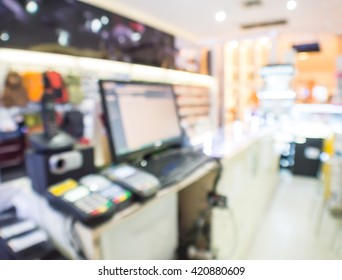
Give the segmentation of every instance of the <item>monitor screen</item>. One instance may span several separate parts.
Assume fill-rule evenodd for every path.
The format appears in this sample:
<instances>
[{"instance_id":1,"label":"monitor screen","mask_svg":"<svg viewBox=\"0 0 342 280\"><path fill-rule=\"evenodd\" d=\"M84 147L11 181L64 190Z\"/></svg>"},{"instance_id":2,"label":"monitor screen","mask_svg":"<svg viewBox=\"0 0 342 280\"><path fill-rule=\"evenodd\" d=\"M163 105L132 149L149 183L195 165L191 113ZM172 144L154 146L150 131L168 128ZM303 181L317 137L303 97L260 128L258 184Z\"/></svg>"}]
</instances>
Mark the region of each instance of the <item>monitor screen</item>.
<instances>
[{"instance_id":1,"label":"monitor screen","mask_svg":"<svg viewBox=\"0 0 342 280\"><path fill-rule=\"evenodd\" d=\"M109 136L113 161L118 162L129 160L138 159L153 152L161 150L174 145L180 145L182 140L182 132L179 121L177 108L173 91L172 85L140 82L122 82L101 80L100 84L102 103L104 111L106 124Z\"/></svg>"}]
</instances>

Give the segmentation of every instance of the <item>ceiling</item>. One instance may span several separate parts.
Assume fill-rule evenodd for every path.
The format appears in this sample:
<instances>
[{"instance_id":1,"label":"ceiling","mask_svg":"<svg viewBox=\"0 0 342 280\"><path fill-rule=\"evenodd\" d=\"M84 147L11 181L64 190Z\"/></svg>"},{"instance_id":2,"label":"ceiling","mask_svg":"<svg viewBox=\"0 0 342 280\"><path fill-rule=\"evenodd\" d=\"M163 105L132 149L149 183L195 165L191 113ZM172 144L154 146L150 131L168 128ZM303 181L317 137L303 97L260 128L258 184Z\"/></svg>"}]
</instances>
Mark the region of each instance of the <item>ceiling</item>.
<instances>
[{"instance_id":1,"label":"ceiling","mask_svg":"<svg viewBox=\"0 0 342 280\"><path fill-rule=\"evenodd\" d=\"M242 5L245 0L174 0L170 1L154 0L81 0L113 11L148 24L159 29L195 42L199 42L209 40L222 40L255 32L263 32L271 30L285 30L289 32L325 32L342 33L342 6L341 0L297 0L298 5L296 9L292 11L287 10L286 6L287 0L259 0L263 3L259 6L245 7ZM288 24L284 26L275 26L253 29L245 31L240 28L240 24L247 24L279 20L287 20ZM215 13L220 10L224 10L227 15L226 20L222 22L215 21Z\"/></svg>"}]
</instances>

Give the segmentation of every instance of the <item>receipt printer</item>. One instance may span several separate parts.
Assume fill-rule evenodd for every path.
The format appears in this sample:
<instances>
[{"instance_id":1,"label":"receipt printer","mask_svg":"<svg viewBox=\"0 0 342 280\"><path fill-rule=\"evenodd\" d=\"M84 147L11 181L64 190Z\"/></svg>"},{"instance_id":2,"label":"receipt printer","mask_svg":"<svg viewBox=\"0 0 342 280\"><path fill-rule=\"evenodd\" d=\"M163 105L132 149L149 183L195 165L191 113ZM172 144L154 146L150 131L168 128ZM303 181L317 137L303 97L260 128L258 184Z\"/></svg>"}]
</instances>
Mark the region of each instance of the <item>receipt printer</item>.
<instances>
[{"instance_id":1,"label":"receipt printer","mask_svg":"<svg viewBox=\"0 0 342 280\"><path fill-rule=\"evenodd\" d=\"M35 133L30 135L29 140L32 150L26 151L25 162L27 172L32 181L32 187L39 193L44 194L49 186L56 184L67 179L72 179L77 180L86 175L95 172L93 147L89 146L85 146L77 147L73 138L69 135L59 130L56 116L55 103L55 97L50 92L45 92L42 97L41 104L41 115L44 129L42 133Z\"/></svg>"},{"instance_id":2,"label":"receipt printer","mask_svg":"<svg viewBox=\"0 0 342 280\"><path fill-rule=\"evenodd\" d=\"M89 146L83 146L59 153L41 153L31 150L26 153L26 167L28 174L32 181L33 189L39 193L44 194L49 186L53 185L67 179L71 178L77 180L84 176L95 172L93 147Z\"/></svg>"}]
</instances>

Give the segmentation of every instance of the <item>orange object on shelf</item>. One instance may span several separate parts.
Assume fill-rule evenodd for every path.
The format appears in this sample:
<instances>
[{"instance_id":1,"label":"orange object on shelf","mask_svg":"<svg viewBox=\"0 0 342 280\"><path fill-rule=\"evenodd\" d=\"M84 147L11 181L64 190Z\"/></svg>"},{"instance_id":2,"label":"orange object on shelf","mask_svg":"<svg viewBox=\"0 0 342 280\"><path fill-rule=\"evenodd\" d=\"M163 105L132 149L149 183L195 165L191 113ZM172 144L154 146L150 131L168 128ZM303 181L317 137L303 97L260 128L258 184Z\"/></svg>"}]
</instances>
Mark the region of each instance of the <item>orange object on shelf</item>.
<instances>
[{"instance_id":1,"label":"orange object on shelf","mask_svg":"<svg viewBox=\"0 0 342 280\"><path fill-rule=\"evenodd\" d=\"M52 71L48 71L44 73L45 92L49 93L54 94L56 98L56 102L59 103L68 103L69 101L69 96L62 77L58 72Z\"/></svg>"},{"instance_id":2,"label":"orange object on shelf","mask_svg":"<svg viewBox=\"0 0 342 280\"><path fill-rule=\"evenodd\" d=\"M38 72L26 72L22 75L24 86L27 91L28 97L31 102L40 102L42 95L44 91L44 85L42 73Z\"/></svg>"}]
</instances>

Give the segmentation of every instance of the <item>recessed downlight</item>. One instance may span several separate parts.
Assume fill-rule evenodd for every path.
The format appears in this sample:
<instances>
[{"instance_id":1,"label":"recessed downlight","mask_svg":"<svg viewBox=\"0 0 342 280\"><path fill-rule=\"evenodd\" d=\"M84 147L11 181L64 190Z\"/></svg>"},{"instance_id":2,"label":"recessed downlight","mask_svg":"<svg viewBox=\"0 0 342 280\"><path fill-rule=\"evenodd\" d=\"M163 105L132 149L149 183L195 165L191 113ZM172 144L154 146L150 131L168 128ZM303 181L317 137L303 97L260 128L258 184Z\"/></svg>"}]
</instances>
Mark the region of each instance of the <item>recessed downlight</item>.
<instances>
[{"instance_id":1,"label":"recessed downlight","mask_svg":"<svg viewBox=\"0 0 342 280\"><path fill-rule=\"evenodd\" d=\"M133 32L135 33L132 33L131 38L132 41L136 42L140 40L142 36L141 35L141 34L137 32Z\"/></svg>"},{"instance_id":2,"label":"recessed downlight","mask_svg":"<svg viewBox=\"0 0 342 280\"><path fill-rule=\"evenodd\" d=\"M106 16L102 16L100 20L103 25L107 25L109 22L109 18Z\"/></svg>"},{"instance_id":3,"label":"recessed downlight","mask_svg":"<svg viewBox=\"0 0 342 280\"><path fill-rule=\"evenodd\" d=\"M69 44L70 36L69 32L68 32L65 30L58 30L58 40L57 38L59 45L64 46L68 46Z\"/></svg>"},{"instance_id":4,"label":"recessed downlight","mask_svg":"<svg viewBox=\"0 0 342 280\"><path fill-rule=\"evenodd\" d=\"M290 10L294 10L296 9L298 4L297 5L297 1L293 0L289 0L287 3L287 9Z\"/></svg>"},{"instance_id":5,"label":"recessed downlight","mask_svg":"<svg viewBox=\"0 0 342 280\"><path fill-rule=\"evenodd\" d=\"M0 34L0 40L5 42L8 41L9 41L10 37L8 33L6 32L4 32Z\"/></svg>"},{"instance_id":6,"label":"recessed downlight","mask_svg":"<svg viewBox=\"0 0 342 280\"><path fill-rule=\"evenodd\" d=\"M33 14L37 12L39 8L38 5L36 1L28 1L26 5L26 9L28 13Z\"/></svg>"},{"instance_id":7,"label":"recessed downlight","mask_svg":"<svg viewBox=\"0 0 342 280\"><path fill-rule=\"evenodd\" d=\"M221 22L223 22L226 18L226 12L222 10L220 11L218 11L215 15L215 17L216 21Z\"/></svg>"},{"instance_id":8,"label":"recessed downlight","mask_svg":"<svg viewBox=\"0 0 342 280\"><path fill-rule=\"evenodd\" d=\"M102 27L102 24L100 20L96 18L92 20L91 23L90 28L91 26L91 31L94 33L98 33Z\"/></svg>"}]
</instances>

